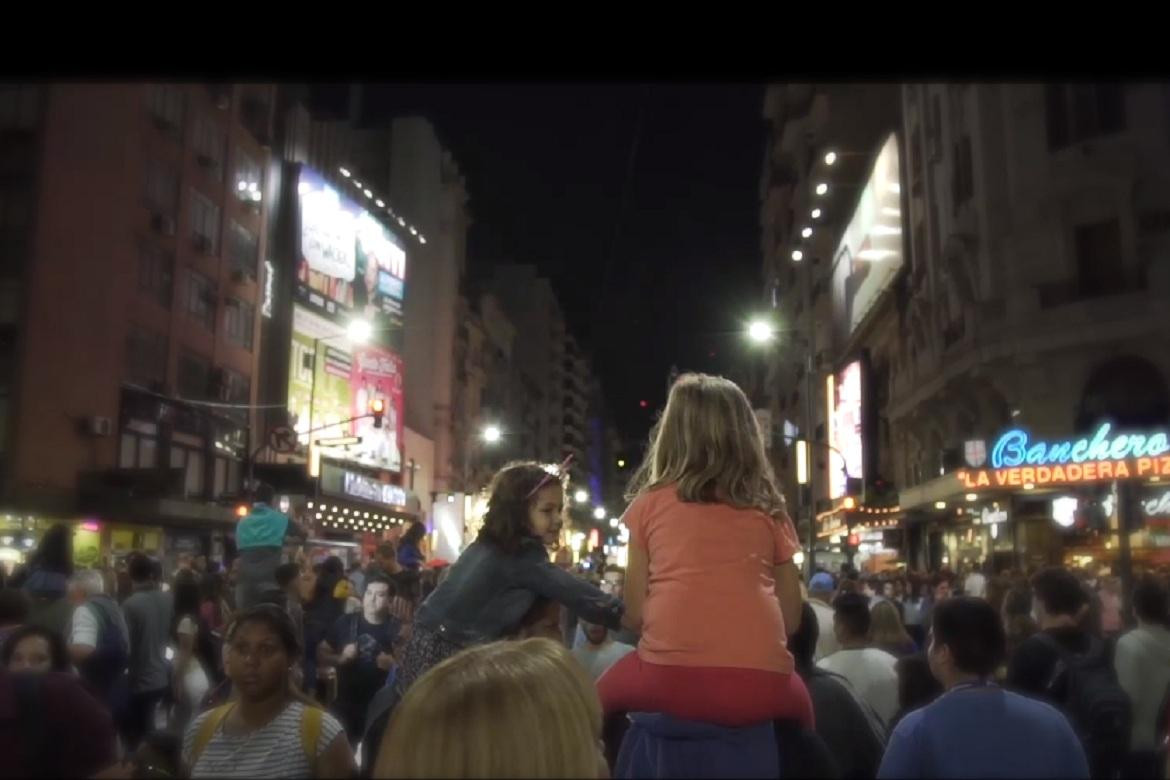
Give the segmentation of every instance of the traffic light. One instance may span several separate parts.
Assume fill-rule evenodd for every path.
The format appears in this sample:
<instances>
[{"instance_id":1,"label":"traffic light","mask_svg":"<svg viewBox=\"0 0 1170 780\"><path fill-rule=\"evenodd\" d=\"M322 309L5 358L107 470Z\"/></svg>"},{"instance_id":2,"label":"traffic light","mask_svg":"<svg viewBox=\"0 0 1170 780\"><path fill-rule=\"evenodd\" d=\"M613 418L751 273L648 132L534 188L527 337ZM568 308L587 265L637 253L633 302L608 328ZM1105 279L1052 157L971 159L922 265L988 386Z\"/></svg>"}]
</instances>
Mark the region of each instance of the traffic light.
<instances>
[{"instance_id":1,"label":"traffic light","mask_svg":"<svg viewBox=\"0 0 1170 780\"><path fill-rule=\"evenodd\" d=\"M376 428L383 428L383 419L385 408L385 402L381 399L375 399L370 402L370 411L373 416L374 426Z\"/></svg>"}]
</instances>

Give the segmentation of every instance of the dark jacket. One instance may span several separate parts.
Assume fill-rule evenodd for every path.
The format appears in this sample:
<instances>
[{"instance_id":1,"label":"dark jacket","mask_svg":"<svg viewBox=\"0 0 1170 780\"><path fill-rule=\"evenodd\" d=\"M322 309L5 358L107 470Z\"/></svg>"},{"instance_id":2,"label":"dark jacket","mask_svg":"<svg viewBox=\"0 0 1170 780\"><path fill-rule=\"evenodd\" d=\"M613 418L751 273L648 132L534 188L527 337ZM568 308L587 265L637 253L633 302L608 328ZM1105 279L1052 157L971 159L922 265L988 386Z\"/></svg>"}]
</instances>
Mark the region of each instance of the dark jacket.
<instances>
[{"instance_id":1,"label":"dark jacket","mask_svg":"<svg viewBox=\"0 0 1170 780\"><path fill-rule=\"evenodd\" d=\"M452 566L448 576L425 601L416 613L415 622L418 627L440 633L455 644L467 645L496 640L514 631L540 596L569 607L587 621L617 629L625 607L618 599L554 565L538 539L524 540L516 553L508 553L493 543L479 540L470 545Z\"/></svg>"}]
</instances>

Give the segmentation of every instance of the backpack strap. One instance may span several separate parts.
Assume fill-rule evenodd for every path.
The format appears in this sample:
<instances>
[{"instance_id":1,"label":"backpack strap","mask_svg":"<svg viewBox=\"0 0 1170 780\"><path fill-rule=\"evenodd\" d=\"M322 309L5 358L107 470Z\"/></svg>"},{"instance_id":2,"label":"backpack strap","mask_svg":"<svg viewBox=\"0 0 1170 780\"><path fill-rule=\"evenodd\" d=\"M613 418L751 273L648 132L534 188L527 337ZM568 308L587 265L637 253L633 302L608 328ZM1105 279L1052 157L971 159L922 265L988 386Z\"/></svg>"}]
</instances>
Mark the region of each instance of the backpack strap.
<instances>
[{"instance_id":1,"label":"backpack strap","mask_svg":"<svg viewBox=\"0 0 1170 780\"><path fill-rule=\"evenodd\" d=\"M229 702L212 710L203 722L195 736L190 757L188 771L193 770L204 750L210 742L218 728L224 721L234 706L234 702Z\"/></svg>"},{"instance_id":2,"label":"backpack strap","mask_svg":"<svg viewBox=\"0 0 1170 780\"><path fill-rule=\"evenodd\" d=\"M305 705L301 716L301 736L302 746L310 768L310 776L316 777L319 756L318 745L322 729L324 711L318 707Z\"/></svg>"}]
</instances>

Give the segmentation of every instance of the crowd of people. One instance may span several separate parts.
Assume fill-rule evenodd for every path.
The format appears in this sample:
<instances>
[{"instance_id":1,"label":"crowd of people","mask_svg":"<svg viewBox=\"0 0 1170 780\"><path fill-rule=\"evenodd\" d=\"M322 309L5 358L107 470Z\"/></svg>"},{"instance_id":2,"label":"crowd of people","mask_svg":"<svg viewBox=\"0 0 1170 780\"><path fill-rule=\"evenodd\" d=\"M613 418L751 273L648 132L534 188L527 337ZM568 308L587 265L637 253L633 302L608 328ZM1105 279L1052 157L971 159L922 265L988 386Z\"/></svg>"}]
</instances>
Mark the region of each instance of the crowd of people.
<instances>
[{"instance_id":1,"label":"crowd of people","mask_svg":"<svg viewBox=\"0 0 1170 780\"><path fill-rule=\"evenodd\" d=\"M270 506L271 492L261 488L237 531L238 557L223 571L200 556L181 556L170 573L148 556L135 552L117 570L73 569L69 528L51 528L28 563L0 592L0 775L118 777L784 777L1167 777L1167 721L1170 714L1170 598L1166 576L1146 571L1128 595L1114 578L1052 566L1021 573L982 566L954 573L817 571L805 580L792 559L800 545L772 475L750 404L736 385L715 377L687 374L677 381L628 493L629 559L623 570L581 566L555 548L564 521L565 475L530 462L510 463L494 477L480 536L451 564L426 560L421 523L351 565L334 556L312 565L303 553L304 530Z\"/></svg>"}]
</instances>

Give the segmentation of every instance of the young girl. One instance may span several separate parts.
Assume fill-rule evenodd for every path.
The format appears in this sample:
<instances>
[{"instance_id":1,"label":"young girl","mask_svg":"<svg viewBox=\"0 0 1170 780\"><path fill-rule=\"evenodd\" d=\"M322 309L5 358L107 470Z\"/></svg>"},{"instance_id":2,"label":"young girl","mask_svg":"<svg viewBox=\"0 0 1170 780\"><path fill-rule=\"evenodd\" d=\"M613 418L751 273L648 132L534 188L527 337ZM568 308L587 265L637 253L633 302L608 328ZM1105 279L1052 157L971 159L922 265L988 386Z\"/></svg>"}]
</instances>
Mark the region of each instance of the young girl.
<instances>
[{"instance_id":1,"label":"young girl","mask_svg":"<svg viewBox=\"0 0 1170 780\"><path fill-rule=\"evenodd\" d=\"M736 727L777 719L795 719L812 728L812 705L786 646L786 637L799 627L801 605L800 574L791 560L799 544L766 458L758 424L746 396L734 383L718 377L686 373L673 385L665 412L653 431L648 452L632 483L625 520L630 532L629 559L625 583L625 627L642 634L637 651L622 658L598 682L605 712L657 712L683 719Z\"/></svg>"},{"instance_id":2,"label":"young girl","mask_svg":"<svg viewBox=\"0 0 1170 780\"><path fill-rule=\"evenodd\" d=\"M617 629L623 608L619 600L552 564L545 546L555 545L562 523L564 493L560 477L549 473L537 463L521 462L505 466L493 479L485 522L477 538L450 567L450 572L416 612L413 632L404 651L396 686L403 693L423 672L466 647L490 642L515 633L540 596L569 607L589 621Z\"/></svg>"}]
</instances>

